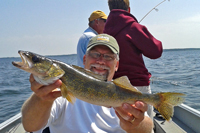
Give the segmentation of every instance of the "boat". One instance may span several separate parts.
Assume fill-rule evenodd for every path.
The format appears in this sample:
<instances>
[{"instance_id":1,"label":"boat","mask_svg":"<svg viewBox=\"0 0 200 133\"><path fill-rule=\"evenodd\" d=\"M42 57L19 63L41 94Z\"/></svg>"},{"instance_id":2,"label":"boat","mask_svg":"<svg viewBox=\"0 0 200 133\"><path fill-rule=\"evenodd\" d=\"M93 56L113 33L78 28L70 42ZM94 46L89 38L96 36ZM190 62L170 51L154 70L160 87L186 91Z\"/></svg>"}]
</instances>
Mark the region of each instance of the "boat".
<instances>
[{"instance_id":1,"label":"boat","mask_svg":"<svg viewBox=\"0 0 200 133\"><path fill-rule=\"evenodd\" d=\"M174 107L174 116L173 116L171 121L169 122L165 121L163 117L159 114L159 112L154 109L154 119L153 117L154 123L154 133L200 133L200 111L199 111L184 104L181 104L181 105ZM21 122L21 113L18 113L18 114L9 119L4 122L0 124L0 133L29 133L24 130L24 129ZM45 132L49 130L44 130L46 131L42 133L47 133Z\"/></svg>"},{"instance_id":2,"label":"boat","mask_svg":"<svg viewBox=\"0 0 200 133\"><path fill-rule=\"evenodd\" d=\"M182 105L176 106L174 108L174 116L172 117L172 121L168 122L166 121L161 117L160 116L158 112L154 110L154 129L155 133L200 133L200 113L199 111L184 104L180 104Z\"/></svg>"}]
</instances>

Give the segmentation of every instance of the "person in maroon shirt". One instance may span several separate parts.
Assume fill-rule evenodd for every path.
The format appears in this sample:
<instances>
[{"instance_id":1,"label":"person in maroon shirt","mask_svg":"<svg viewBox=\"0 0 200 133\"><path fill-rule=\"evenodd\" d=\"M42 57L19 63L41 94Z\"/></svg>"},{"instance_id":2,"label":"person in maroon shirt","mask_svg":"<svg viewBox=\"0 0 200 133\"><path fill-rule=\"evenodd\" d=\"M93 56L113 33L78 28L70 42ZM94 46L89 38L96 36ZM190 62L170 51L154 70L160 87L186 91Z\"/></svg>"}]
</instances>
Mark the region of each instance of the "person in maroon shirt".
<instances>
[{"instance_id":1,"label":"person in maroon shirt","mask_svg":"<svg viewBox=\"0 0 200 133\"><path fill-rule=\"evenodd\" d=\"M143 55L151 59L155 59L161 57L163 50L161 41L157 40L148 30L146 27L138 23L137 19L133 16L130 12L129 0L108 0L108 3L110 11L106 24L105 23L104 33L108 34L114 37L117 41L119 45L120 49L120 54L119 56L120 60L119 67L118 71L114 74L114 79L125 75L128 77L132 85L142 92L149 93L151 93L150 82L149 78L150 80L151 75L148 71L146 67L143 59ZM149 114L152 119L151 113L152 111L152 106L149 106L148 114Z\"/></svg>"}]
</instances>

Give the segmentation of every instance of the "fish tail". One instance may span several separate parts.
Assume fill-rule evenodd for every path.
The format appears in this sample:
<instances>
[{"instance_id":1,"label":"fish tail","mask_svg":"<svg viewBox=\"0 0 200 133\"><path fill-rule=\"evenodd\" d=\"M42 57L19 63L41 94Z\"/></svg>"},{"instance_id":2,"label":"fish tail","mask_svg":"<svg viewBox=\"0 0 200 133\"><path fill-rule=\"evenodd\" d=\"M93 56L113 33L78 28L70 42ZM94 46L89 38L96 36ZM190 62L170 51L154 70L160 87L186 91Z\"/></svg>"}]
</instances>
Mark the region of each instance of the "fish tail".
<instances>
[{"instance_id":1,"label":"fish tail","mask_svg":"<svg viewBox=\"0 0 200 133\"><path fill-rule=\"evenodd\" d=\"M180 104L184 102L184 98L185 94L181 93L168 92L165 92L161 93L157 93L156 96L157 94L160 98L160 101L153 105L160 113L167 121L169 121L173 115L174 111L174 106L180 105Z\"/></svg>"}]
</instances>

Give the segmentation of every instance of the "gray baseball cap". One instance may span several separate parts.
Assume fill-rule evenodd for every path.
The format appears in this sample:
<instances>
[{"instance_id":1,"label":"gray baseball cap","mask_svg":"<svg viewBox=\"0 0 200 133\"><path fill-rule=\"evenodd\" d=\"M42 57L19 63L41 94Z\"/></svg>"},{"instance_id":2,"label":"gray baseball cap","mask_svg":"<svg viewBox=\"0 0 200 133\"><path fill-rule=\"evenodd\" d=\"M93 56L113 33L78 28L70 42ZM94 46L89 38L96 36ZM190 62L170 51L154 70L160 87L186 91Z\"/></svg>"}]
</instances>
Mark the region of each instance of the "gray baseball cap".
<instances>
[{"instance_id":1,"label":"gray baseball cap","mask_svg":"<svg viewBox=\"0 0 200 133\"><path fill-rule=\"evenodd\" d=\"M112 52L119 55L119 47L117 42L115 38L107 34L98 34L98 35L90 39L89 43L87 47L87 51L88 51L95 46L100 45L104 45L110 48Z\"/></svg>"}]
</instances>

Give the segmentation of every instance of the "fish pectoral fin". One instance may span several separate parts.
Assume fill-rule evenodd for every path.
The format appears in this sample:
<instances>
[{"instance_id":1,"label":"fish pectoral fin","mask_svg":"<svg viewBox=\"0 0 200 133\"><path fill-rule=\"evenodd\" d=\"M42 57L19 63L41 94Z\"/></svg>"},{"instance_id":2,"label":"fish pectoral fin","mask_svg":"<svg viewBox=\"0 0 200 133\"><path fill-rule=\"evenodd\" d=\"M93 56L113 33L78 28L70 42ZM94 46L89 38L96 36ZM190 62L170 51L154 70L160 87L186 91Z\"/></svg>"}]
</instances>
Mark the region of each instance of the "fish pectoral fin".
<instances>
[{"instance_id":1,"label":"fish pectoral fin","mask_svg":"<svg viewBox=\"0 0 200 133\"><path fill-rule=\"evenodd\" d=\"M68 90L65 84L63 82L62 85L60 87L62 96L67 99L70 103L74 104L76 100L76 97L70 92Z\"/></svg>"},{"instance_id":2,"label":"fish pectoral fin","mask_svg":"<svg viewBox=\"0 0 200 133\"><path fill-rule=\"evenodd\" d=\"M53 75L58 78L62 77L65 73L65 71L64 70L60 68L60 66L55 63L53 63L48 72L48 75Z\"/></svg>"},{"instance_id":3,"label":"fish pectoral fin","mask_svg":"<svg viewBox=\"0 0 200 133\"><path fill-rule=\"evenodd\" d=\"M107 80L105 76L97 74L94 73L89 70L83 68L75 65L72 65L72 67L80 71L81 72L93 77L100 80L105 81Z\"/></svg>"},{"instance_id":4,"label":"fish pectoral fin","mask_svg":"<svg viewBox=\"0 0 200 133\"><path fill-rule=\"evenodd\" d=\"M116 79L113 80L113 83L118 86L122 88L127 89L132 91L141 92L138 90L133 86L132 85L129 80L127 76L123 76L121 77L120 77Z\"/></svg>"}]
</instances>

